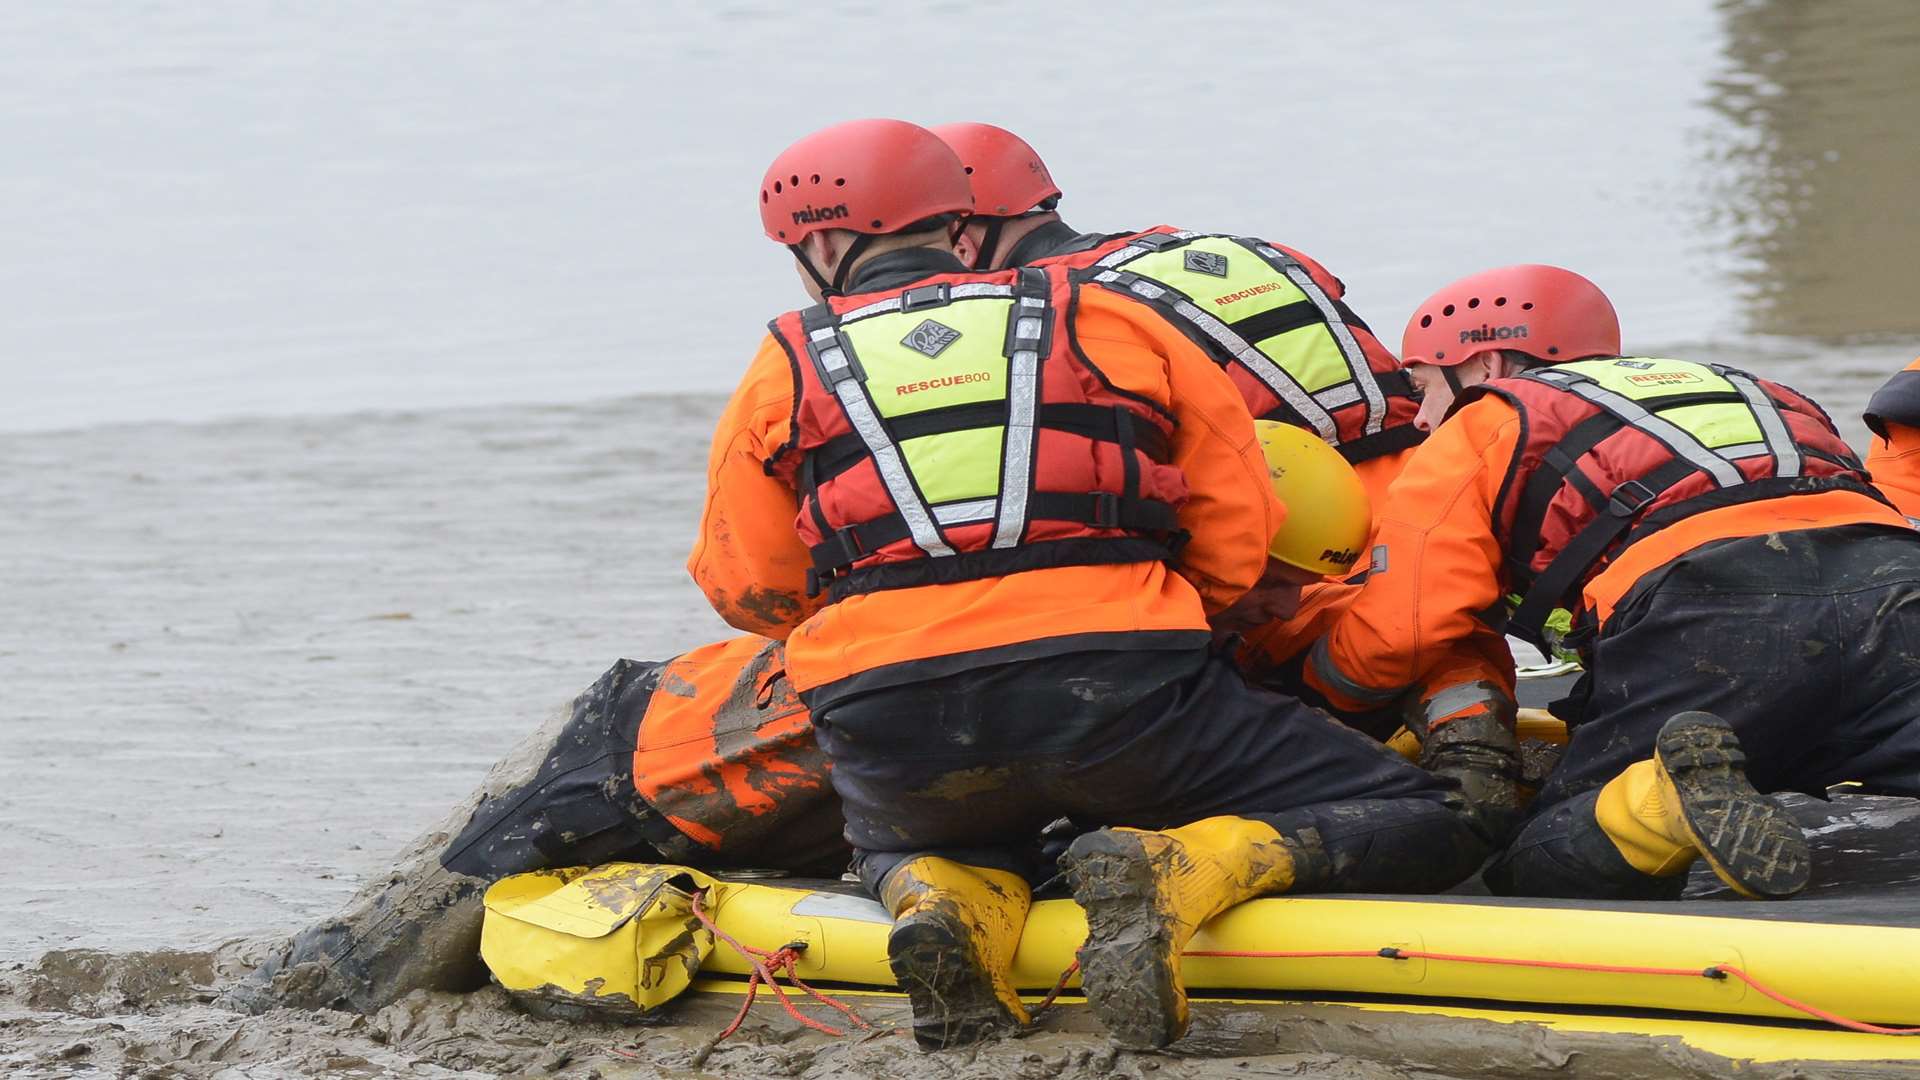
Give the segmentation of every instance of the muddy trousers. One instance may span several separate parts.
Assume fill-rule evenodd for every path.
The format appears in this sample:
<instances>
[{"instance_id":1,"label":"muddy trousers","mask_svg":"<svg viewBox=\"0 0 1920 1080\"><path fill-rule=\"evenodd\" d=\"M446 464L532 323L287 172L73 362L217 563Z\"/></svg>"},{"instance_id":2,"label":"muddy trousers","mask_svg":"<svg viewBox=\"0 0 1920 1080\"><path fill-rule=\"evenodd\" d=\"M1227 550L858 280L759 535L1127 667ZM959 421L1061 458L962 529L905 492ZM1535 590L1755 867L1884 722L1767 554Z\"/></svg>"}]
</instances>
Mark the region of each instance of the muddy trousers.
<instances>
[{"instance_id":1,"label":"muddy trousers","mask_svg":"<svg viewBox=\"0 0 1920 1080\"><path fill-rule=\"evenodd\" d=\"M1584 702L1573 702L1573 734L1562 761L1542 787L1517 838L1487 867L1486 882L1497 894L1652 900L1679 896L1686 877L1652 878L1636 872L1593 824L1599 789L1632 763L1651 757L1658 729L1675 713L1691 709L1712 712L1732 724L1748 757L1747 774L1760 792L1798 791L1820 796L1833 784L1857 780L1870 792L1920 796L1920 534L1877 526L1846 526L1723 541L1701 547L1642 580L1616 609L1592 647Z\"/></svg>"},{"instance_id":2,"label":"muddy trousers","mask_svg":"<svg viewBox=\"0 0 1920 1080\"><path fill-rule=\"evenodd\" d=\"M1081 827L1171 828L1218 815L1248 816L1289 835L1316 838L1327 859L1303 875L1299 890L1427 892L1445 889L1473 873L1487 849L1450 806L1453 790L1374 741L1287 697L1250 687L1228 661L1202 650L1083 652L990 666L835 700L812 700L817 733L830 758L860 876L874 893L890 869L911 857L928 854L1044 880L1053 870L1039 864L1033 838L1049 823L1064 817Z\"/></svg>"}]
</instances>

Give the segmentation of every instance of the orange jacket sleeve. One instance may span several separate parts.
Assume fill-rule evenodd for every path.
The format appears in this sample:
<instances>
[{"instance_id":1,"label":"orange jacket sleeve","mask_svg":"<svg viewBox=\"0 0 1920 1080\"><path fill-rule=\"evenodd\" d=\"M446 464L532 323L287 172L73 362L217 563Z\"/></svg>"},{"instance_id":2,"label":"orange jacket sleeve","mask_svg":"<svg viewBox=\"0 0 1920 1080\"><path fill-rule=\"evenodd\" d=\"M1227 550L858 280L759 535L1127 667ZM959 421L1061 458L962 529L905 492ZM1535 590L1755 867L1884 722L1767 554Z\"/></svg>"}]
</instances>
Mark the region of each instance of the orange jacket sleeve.
<instances>
[{"instance_id":1,"label":"orange jacket sleeve","mask_svg":"<svg viewBox=\"0 0 1920 1080\"><path fill-rule=\"evenodd\" d=\"M1273 493L1265 461L1245 401L1225 371L1182 334L1132 300L1094 288L1081 289L1073 331L1088 357L1116 387L1168 403L1176 425L1171 441L1172 461L1185 475L1190 494L1177 515L1190 538L1178 556L1177 571L1196 587L1209 617L1228 607L1259 580L1266 567L1268 542L1287 512Z\"/></svg>"},{"instance_id":2,"label":"orange jacket sleeve","mask_svg":"<svg viewBox=\"0 0 1920 1080\"><path fill-rule=\"evenodd\" d=\"M1477 636L1489 632L1478 616L1502 601L1502 550L1494 534L1493 507L1518 444L1520 420L1512 406L1490 396L1463 407L1412 453L1377 520L1372 573L1350 607L1311 651L1306 678L1340 709L1378 708L1437 672L1476 672L1487 670ZM1499 676L1511 690L1511 663Z\"/></svg>"},{"instance_id":3,"label":"orange jacket sleeve","mask_svg":"<svg viewBox=\"0 0 1920 1080\"><path fill-rule=\"evenodd\" d=\"M1920 519L1920 429L1896 422L1885 422L1886 437L1869 435L1869 447L1865 463L1875 485L1909 519Z\"/></svg>"},{"instance_id":4,"label":"orange jacket sleeve","mask_svg":"<svg viewBox=\"0 0 1920 1080\"><path fill-rule=\"evenodd\" d=\"M717 424L709 458L706 499L698 538L686 568L724 621L741 630L783 640L822 605L824 598L807 598L805 582L811 559L794 526L799 509L797 493L782 480L767 474L764 463L789 438L795 391L794 379L786 352L774 338L767 336Z\"/></svg>"}]
</instances>

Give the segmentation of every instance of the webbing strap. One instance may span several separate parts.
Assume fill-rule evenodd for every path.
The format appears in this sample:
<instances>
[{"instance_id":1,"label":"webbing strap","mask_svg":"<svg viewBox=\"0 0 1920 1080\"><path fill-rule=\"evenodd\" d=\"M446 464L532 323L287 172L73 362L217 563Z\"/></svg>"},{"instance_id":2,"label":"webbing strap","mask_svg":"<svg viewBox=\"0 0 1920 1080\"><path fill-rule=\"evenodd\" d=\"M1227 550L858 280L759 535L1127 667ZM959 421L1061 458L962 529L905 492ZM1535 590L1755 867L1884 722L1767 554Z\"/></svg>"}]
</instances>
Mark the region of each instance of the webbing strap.
<instances>
[{"instance_id":1,"label":"webbing strap","mask_svg":"<svg viewBox=\"0 0 1920 1080\"><path fill-rule=\"evenodd\" d=\"M1387 428L1377 433L1341 442L1334 447L1349 464L1357 465L1370 460L1395 454L1423 443L1429 435L1411 423L1407 423L1395 427Z\"/></svg>"},{"instance_id":2,"label":"webbing strap","mask_svg":"<svg viewBox=\"0 0 1920 1080\"><path fill-rule=\"evenodd\" d=\"M965 283L954 285L940 284L907 290L902 293L868 303L838 316L837 323L843 326L872 317L905 310L917 310L941 306L956 300L989 297L1005 297L1014 294L1011 286L986 283Z\"/></svg>"},{"instance_id":3,"label":"webbing strap","mask_svg":"<svg viewBox=\"0 0 1920 1080\"><path fill-rule=\"evenodd\" d=\"M1127 497L1111 493L1080 494L1056 492L1033 492L1028 501L1033 520L1065 521L1106 529L1122 529L1144 533L1176 533L1180 527L1174 506L1157 500ZM837 530L810 549L814 570L824 577L837 574L873 552L912 536L904 517L896 513ZM992 498L939 505L933 509L943 524L954 525L986 520L994 517Z\"/></svg>"},{"instance_id":4,"label":"webbing strap","mask_svg":"<svg viewBox=\"0 0 1920 1080\"><path fill-rule=\"evenodd\" d=\"M1007 411L1002 401L985 401L922 411L891 418L888 423L896 442L904 443L922 437L985 428L1000 428ZM1135 416L1124 407L1075 402L1040 404L1037 419L1039 429L1072 434L1096 441L1120 443L1121 416L1133 422ZM836 437L809 451L803 459L812 464L811 485L828 482L869 457L868 450L856 433ZM1151 461L1165 464L1171 452L1165 434L1155 425L1132 422L1131 431L1136 448Z\"/></svg>"},{"instance_id":5,"label":"webbing strap","mask_svg":"<svg viewBox=\"0 0 1920 1080\"><path fill-rule=\"evenodd\" d=\"M953 555L908 471L902 453L885 428L866 389L864 375L852 345L827 305L819 305L801 314L809 356L822 382L838 399L850 423L874 459L880 477L916 545L929 557Z\"/></svg>"},{"instance_id":6,"label":"webbing strap","mask_svg":"<svg viewBox=\"0 0 1920 1080\"><path fill-rule=\"evenodd\" d=\"M1614 489L1603 512L1575 534L1539 575L1535 577L1508 623L1508 632L1544 649L1549 648L1544 635L1545 623L1565 595L1572 590L1615 540L1627 532L1639 512L1671 487L1699 471L1688 461L1675 457L1642 480L1627 480Z\"/></svg>"},{"instance_id":7,"label":"webbing strap","mask_svg":"<svg viewBox=\"0 0 1920 1080\"><path fill-rule=\"evenodd\" d=\"M1037 415L1041 358L1045 355L1051 330L1050 287L1045 271L1022 267L1009 320L1004 352L1008 359L1007 412L1000 486L1000 505L992 547L1005 549L1020 543L1026 528L1033 482L1033 465L1037 436Z\"/></svg>"}]
</instances>

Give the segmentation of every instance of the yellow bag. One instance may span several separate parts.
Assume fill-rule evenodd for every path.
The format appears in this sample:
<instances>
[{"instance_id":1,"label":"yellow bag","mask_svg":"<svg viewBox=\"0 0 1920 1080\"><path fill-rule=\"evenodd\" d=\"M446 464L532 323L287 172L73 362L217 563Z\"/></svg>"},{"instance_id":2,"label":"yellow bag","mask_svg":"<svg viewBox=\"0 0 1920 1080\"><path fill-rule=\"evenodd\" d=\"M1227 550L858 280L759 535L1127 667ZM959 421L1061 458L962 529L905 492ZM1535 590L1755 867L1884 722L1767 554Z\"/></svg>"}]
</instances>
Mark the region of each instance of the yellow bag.
<instances>
[{"instance_id":1,"label":"yellow bag","mask_svg":"<svg viewBox=\"0 0 1920 1080\"><path fill-rule=\"evenodd\" d=\"M713 938L692 913L692 891L715 886L714 879L685 867L618 863L591 869L574 868L514 875L496 882L486 893L480 953L497 981L514 995L625 1016L641 1014L674 998L686 989L714 945Z\"/></svg>"}]
</instances>

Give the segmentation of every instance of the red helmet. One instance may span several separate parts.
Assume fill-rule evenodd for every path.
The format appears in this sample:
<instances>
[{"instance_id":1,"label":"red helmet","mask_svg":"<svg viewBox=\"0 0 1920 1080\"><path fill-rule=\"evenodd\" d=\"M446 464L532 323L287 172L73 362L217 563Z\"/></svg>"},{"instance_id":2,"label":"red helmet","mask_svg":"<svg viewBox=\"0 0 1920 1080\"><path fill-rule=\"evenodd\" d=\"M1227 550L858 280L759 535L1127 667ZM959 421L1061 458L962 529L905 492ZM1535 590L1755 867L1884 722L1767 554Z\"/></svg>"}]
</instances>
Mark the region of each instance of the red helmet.
<instances>
[{"instance_id":1,"label":"red helmet","mask_svg":"<svg viewBox=\"0 0 1920 1080\"><path fill-rule=\"evenodd\" d=\"M935 215L971 212L972 197L963 165L942 140L922 127L900 120L870 119L845 122L814 132L785 149L768 168L760 191L763 227L767 237L790 247L812 232L834 228L869 234L888 234Z\"/></svg>"},{"instance_id":2,"label":"red helmet","mask_svg":"<svg viewBox=\"0 0 1920 1080\"><path fill-rule=\"evenodd\" d=\"M1561 268L1537 264L1522 264L1485 271L1453 282L1420 304L1405 329L1401 354L1403 363L1452 367L1488 350L1515 350L1547 363L1621 354L1621 334L1615 309L1600 289L1585 277Z\"/></svg>"},{"instance_id":3,"label":"red helmet","mask_svg":"<svg viewBox=\"0 0 1920 1080\"><path fill-rule=\"evenodd\" d=\"M936 126L929 129L946 143L963 162L971 182L977 214L1007 217L1021 215L1062 194L1039 155L1020 137L1000 127L982 123L963 122Z\"/></svg>"}]
</instances>

